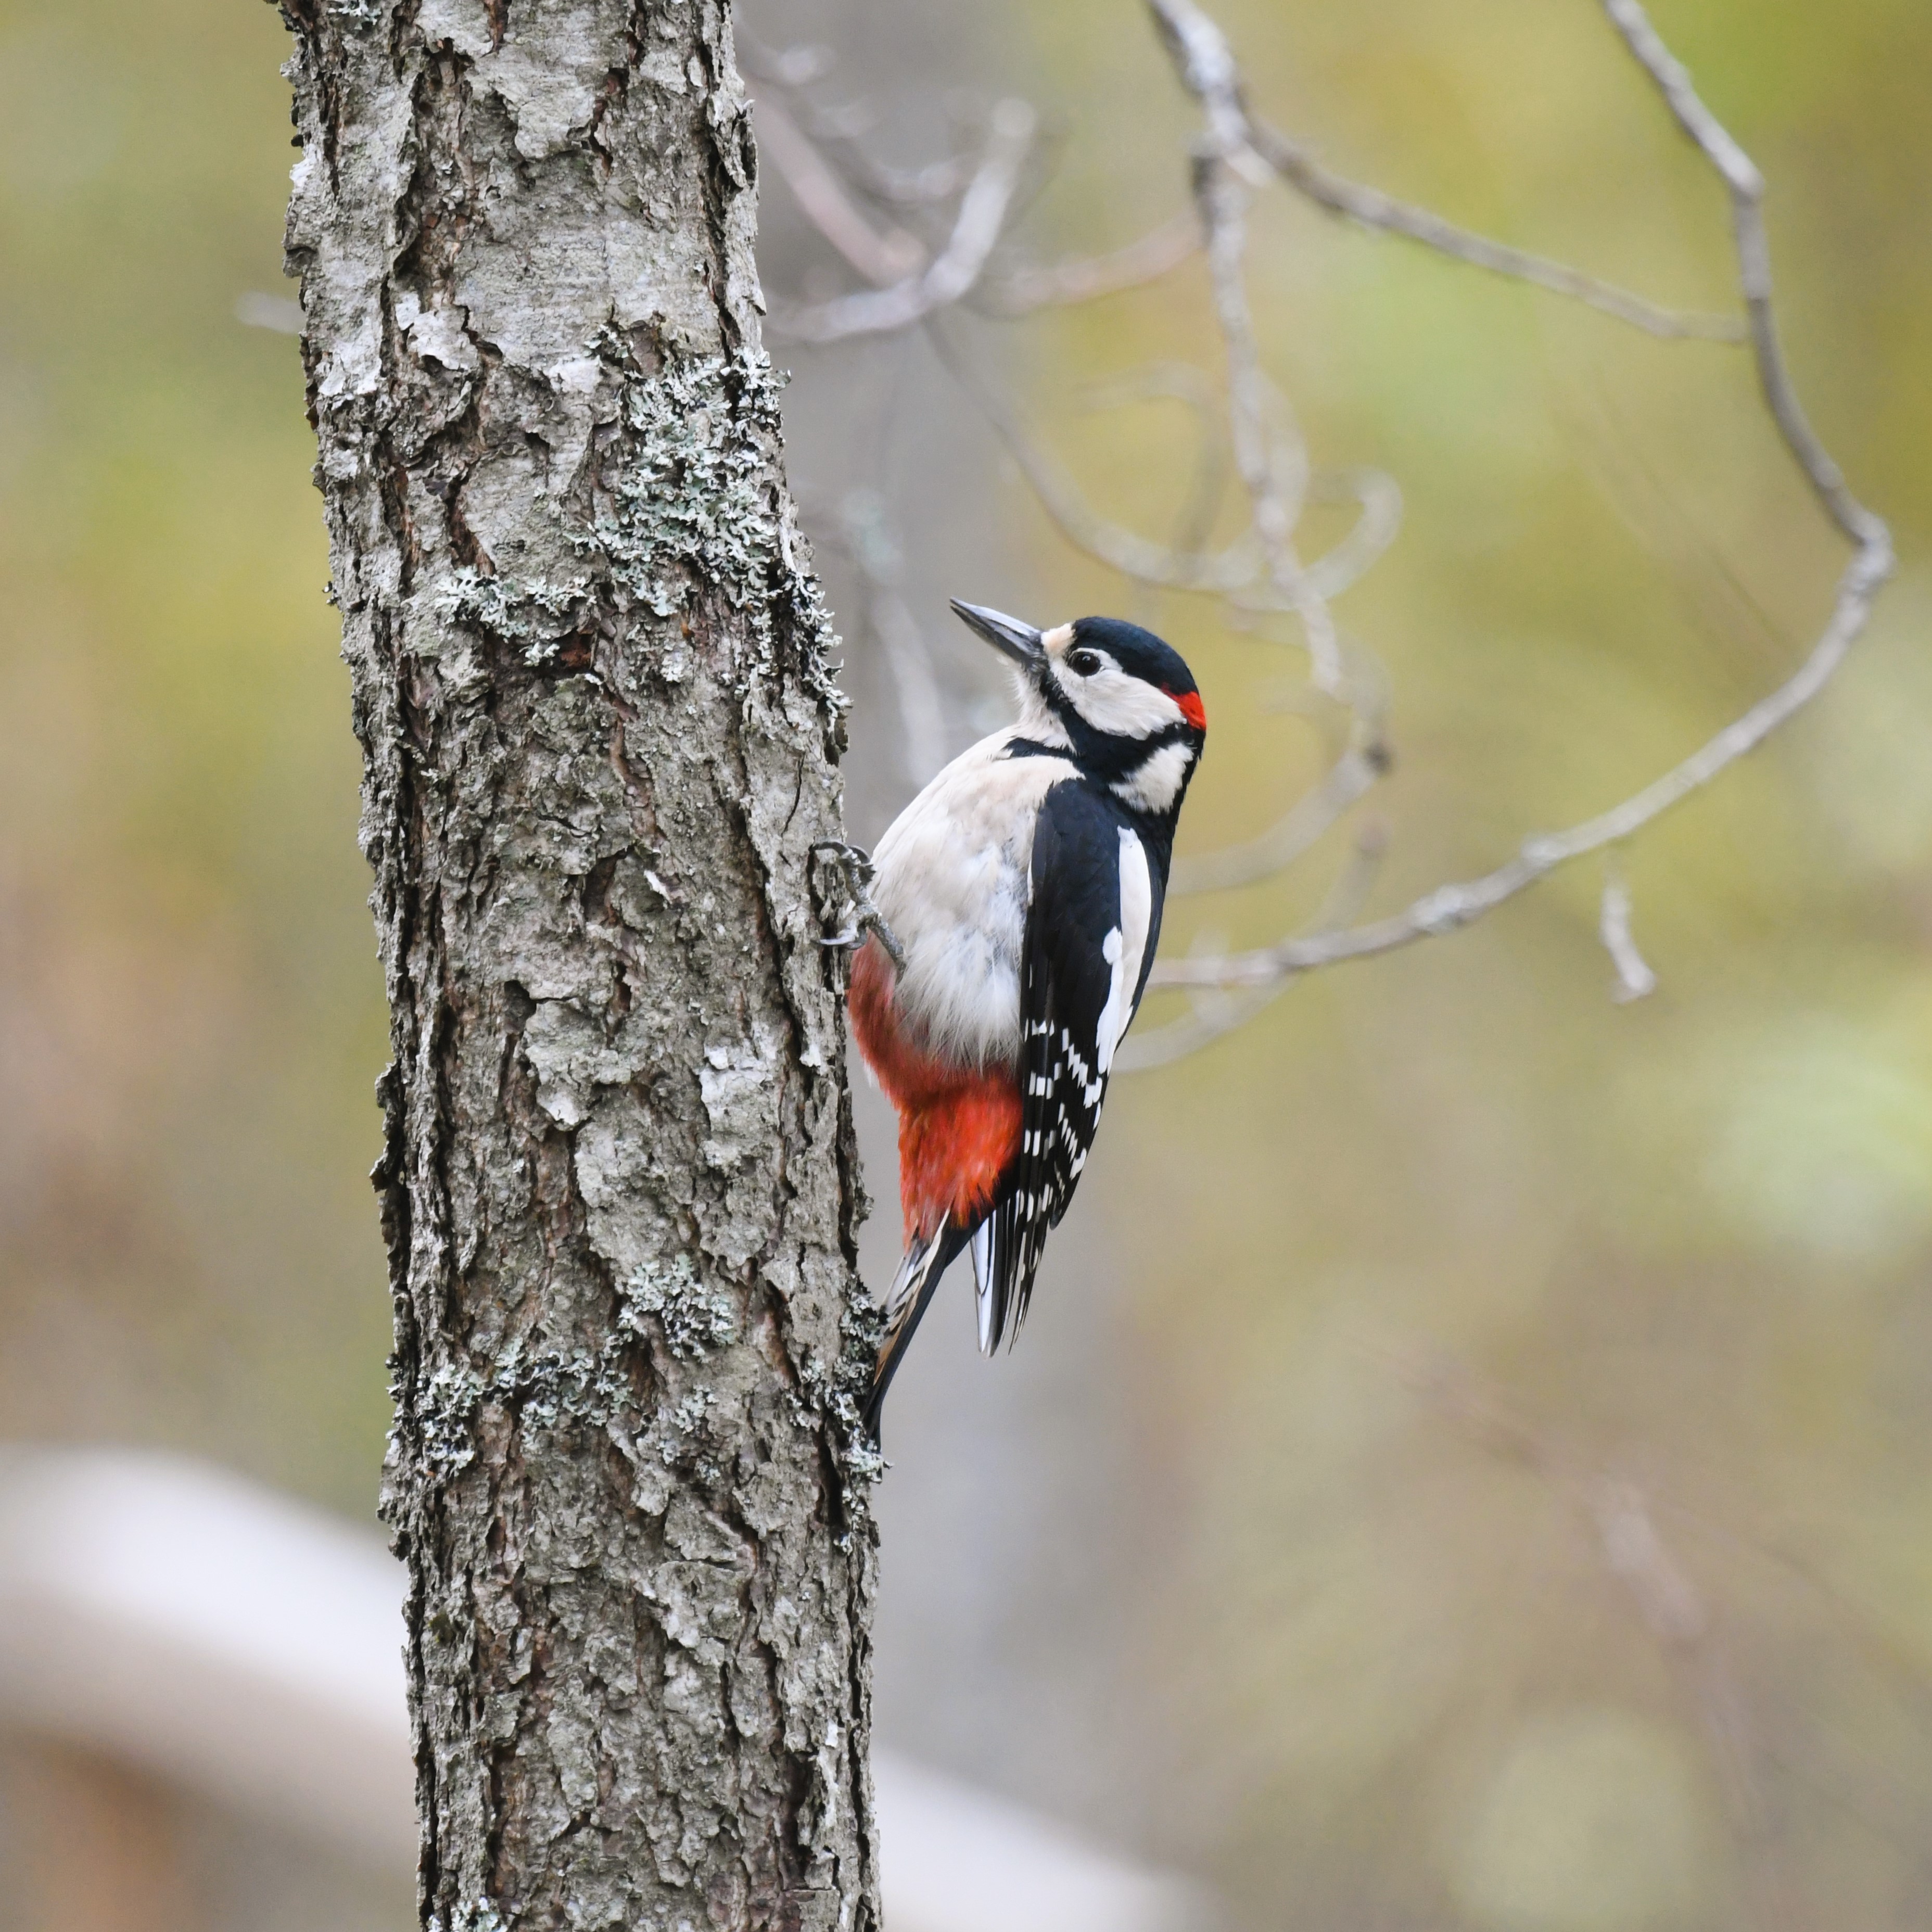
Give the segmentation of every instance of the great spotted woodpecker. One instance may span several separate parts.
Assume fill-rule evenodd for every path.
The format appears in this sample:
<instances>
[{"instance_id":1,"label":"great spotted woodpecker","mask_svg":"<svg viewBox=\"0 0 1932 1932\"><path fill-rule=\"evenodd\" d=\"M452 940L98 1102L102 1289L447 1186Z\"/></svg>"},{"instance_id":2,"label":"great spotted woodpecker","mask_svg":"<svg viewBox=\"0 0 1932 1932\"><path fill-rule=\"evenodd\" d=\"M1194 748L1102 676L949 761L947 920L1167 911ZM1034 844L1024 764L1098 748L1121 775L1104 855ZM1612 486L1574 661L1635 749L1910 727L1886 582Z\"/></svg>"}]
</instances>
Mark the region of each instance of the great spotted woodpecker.
<instances>
[{"instance_id":1,"label":"great spotted woodpecker","mask_svg":"<svg viewBox=\"0 0 1932 1932\"><path fill-rule=\"evenodd\" d=\"M891 1290L866 1412L874 1438L888 1384L946 1267L969 1249L976 1281L979 1342L988 1354L1024 1318L1046 1234L1065 1213L1091 1147L1116 1050L1139 1004L1157 943L1174 835L1186 788L1205 742L1205 712L1195 680L1180 656L1150 632L1121 620L1090 616L1043 632L994 610L955 602L957 614L1016 666L1020 717L949 764L900 814L875 848L874 898L904 962L896 966L876 934L865 940L851 972L848 1011L859 1048L898 1114L905 1253Z\"/></svg>"}]
</instances>

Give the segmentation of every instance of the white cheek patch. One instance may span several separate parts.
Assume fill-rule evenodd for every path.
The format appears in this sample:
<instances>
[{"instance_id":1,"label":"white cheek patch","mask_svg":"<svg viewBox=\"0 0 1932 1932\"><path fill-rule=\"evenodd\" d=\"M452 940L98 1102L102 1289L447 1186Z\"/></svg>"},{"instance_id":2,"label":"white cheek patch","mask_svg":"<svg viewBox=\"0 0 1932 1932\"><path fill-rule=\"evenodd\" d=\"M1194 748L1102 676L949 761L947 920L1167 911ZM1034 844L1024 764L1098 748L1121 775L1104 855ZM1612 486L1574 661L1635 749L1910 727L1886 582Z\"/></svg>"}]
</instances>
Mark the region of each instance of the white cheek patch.
<instances>
[{"instance_id":1,"label":"white cheek patch","mask_svg":"<svg viewBox=\"0 0 1932 1932\"><path fill-rule=\"evenodd\" d=\"M1102 653L1102 668L1084 678L1055 659L1052 672L1072 706L1089 725L1108 736L1145 738L1182 721L1184 715L1173 697L1156 686L1123 671Z\"/></svg>"},{"instance_id":2,"label":"white cheek patch","mask_svg":"<svg viewBox=\"0 0 1932 1932\"><path fill-rule=\"evenodd\" d=\"M1150 753L1133 772L1109 787L1114 794L1131 808L1157 817L1170 810L1186 779L1195 755L1190 745L1176 742Z\"/></svg>"}]
</instances>

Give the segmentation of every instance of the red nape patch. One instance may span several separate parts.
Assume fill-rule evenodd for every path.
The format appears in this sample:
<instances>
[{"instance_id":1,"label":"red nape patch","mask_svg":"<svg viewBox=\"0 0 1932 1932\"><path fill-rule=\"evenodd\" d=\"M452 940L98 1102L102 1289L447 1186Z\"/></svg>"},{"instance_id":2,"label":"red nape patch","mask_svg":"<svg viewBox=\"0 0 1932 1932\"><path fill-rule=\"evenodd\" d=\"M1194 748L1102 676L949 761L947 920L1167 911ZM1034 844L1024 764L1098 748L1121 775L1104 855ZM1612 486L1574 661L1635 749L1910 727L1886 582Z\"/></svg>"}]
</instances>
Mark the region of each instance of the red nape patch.
<instances>
[{"instance_id":1,"label":"red nape patch","mask_svg":"<svg viewBox=\"0 0 1932 1932\"><path fill-rule=\"evenodd\" d=\"M1194 729L1204 734L1208 727L1204 704L1198 692L1179 693L1170 692L1167 694L1172 698L1186 719Z\"/></svg>"},{"instance_id":2,"label":"red nape patch","mask_svg":"<svg viewBox=\"0 0 1932 1932\"><path fill-rule=\"evenodd\" d=\"M899 1115L902 1202L907 1238L931 1237L948 1217L964 1226L989 1205L1000 1174L1018 1151L1021 1132L1021 1100L1014 1076L1004 1066L988 1070L960 1067L932 1054L906 1035L894 1004L896 973L876 939L869 938L854 963L847 1005L855 1042Z\"/></svg>"}]
</instances>

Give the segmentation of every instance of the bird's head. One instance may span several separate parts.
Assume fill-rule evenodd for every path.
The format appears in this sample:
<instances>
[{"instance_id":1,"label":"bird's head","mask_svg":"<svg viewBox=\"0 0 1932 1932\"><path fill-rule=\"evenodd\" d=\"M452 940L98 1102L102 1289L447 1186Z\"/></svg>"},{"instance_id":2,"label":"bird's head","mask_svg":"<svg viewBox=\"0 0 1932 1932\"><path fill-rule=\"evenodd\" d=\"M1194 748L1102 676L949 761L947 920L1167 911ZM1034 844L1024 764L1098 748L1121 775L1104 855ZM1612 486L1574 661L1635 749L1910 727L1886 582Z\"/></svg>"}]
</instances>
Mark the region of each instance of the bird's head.
<instances>
[{"instance_id":1,"label":"bird's head","mask_svg":"<svg viewBox=\"0 0 1932 1932\"><path fill-rule=\"evenodd\" d=\"M952 608L969 626L1013 662L1018 675L1024 734L1051 743L1061 743L1131 805L1160 817L1175 808L1205 741L1206 712L1195 680L1180 656L1156 635L1125 620L1088 616L1043 632L995 610L956 601Z\"/></svg>"}]
</instances>

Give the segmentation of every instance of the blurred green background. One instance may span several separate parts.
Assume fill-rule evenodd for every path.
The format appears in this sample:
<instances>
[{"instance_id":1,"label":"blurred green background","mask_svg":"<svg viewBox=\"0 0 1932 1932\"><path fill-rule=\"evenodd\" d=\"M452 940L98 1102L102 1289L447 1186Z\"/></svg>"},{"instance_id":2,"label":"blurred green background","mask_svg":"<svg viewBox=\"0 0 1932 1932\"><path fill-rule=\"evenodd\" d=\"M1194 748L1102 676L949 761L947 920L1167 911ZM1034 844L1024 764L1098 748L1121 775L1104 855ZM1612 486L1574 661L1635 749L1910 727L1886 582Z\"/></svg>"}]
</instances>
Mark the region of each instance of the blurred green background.
<instances>
[{"instance_id":1,"label":"blurred green background","mask_svg":"<svg viewBox=\"0 0 1932 1932\"><path fill-rule=\"evenodd\" d=\"M1786 734L1624 855L1656 996L1618 1007L1594 931L1601 872L1582 866L1462 935L1300 983L1238 1036L1120 1088L1066 1244L1112 1243L1108 1294L1128 1339L1107 1360L1130 1447L1107 1474L1132 1545L1123 1702L1144 1725L1137 1843L1222 1888L1240 1924L1604 1932L1653 1927L1907 1928L1932 1920L1932 12L1895 0L1820 8L1672 0L1657 20L1764 173L1788 351L1820 434L1897 536L1902 572L1838 683ZM356 772L294 340L236 320L238 297L276 296L288 139L281 28L268 6L8 0L0 29L0 1436L176 1444L368 1516L385 1421L388 1304L367 1172L386 1030L355 834ZM1321 466L1384 468L1407 499L1402 538L1337 611L1388 672L1397 768L1361 813L1388 829L1380 910L1632 791L1786 675L1822 624L1844 554L1770 434L1741 350L1666 343L1389 239L1346 232L1276 190L1257 200L1251 262L1266 355ZM1724 206L1594 8L1510 0L1324 0L1292 10L1223 5L1258 106L1342 171L1682 307L1732 306ZM1191 115L1138 9L1070 0L976 19L988 68L1053 118L1060 166L1022 232L1041 254L1111 246L1183 206ZM1172 404L1083 410L1082 384L1162 358L1218 368L1198 265L1150 289L1027 323L1004 352L1034 424L1112 515L1164 533L1186 491L1190 424ZM1200 674L1214 734L1184 837L1196 851L1258 830L1322 769L1323 718L1282 706L1298 658L1178 598L1153 614ZM1282 881L1172 908L1166 945L1260 939L1312 914L1347 848L1340 836ZM1013 472L987 466L1005 530L1047 617L1128 599L1051 533ZM1024 1710L1010 1718L1011 1786L1028 1788ZM861 706L861 760L892 728ZM1310 548L1345 526L1312 512Z\"/></svg>"},{"instance_id":2,"label":"blurred green background","mask_svg":"<svg viewBox=\"0 0 1932 1932\"><path fill-rule=\"evenodd\" d=\"M0 9L0 1285L8 1342L0 1355L0 1426L8 1436L160 1439L216 1455L367 1516L385 1421L388 1296L364 1176L379 1144L369 1095L387 1036L356 833L357 765L334 620L296 340L237 321L237 298L254 290L286 301L279 253L290 162L284 31L268 5L91 2Z\"/></svg>"}]
</instances>

